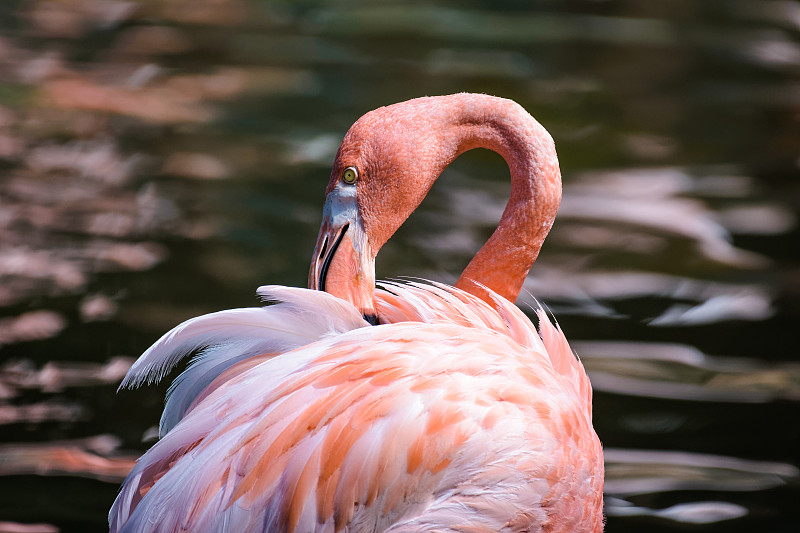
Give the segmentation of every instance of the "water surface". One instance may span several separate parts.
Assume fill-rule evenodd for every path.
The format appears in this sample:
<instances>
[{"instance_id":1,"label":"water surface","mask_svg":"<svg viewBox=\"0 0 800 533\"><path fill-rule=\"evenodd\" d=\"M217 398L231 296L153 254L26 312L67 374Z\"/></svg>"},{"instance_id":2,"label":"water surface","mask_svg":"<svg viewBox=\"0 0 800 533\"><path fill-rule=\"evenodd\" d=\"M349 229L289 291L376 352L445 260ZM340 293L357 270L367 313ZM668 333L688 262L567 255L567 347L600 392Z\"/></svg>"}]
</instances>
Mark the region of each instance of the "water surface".
<instances>
[{"instance_id":1,"label":"water surface","mask_svg":"<svg viewBox=\"0 0 800 533\"><path fill-rule=\"evenodd\" d=\"M166 385L116 394L116 387L132 360L168 328L196 314L258 303L253 293L260 284L304 285L332 157L348 125L372 108L419 96L464 91L485 92L517 100L552 133L561 159L565 197L557 221L518 303L524 307L538 299L555 314L588 369L595 391L594 423L607 451L607 531L798 531L795 507L800 494L800 374L794 330L800 313L799 138L800 6L790 0L667 1L342 2L30 0L7 2L0 9L0 441L0 532L33 523L33 531L100 531L121 480L137 456L152 444ZM452 282L497 223L509 190L507 169L499 155L474 150L451 166L416 213L383 250L377 264L379 277L416 276Z\"/></svg>"}]
</instances>

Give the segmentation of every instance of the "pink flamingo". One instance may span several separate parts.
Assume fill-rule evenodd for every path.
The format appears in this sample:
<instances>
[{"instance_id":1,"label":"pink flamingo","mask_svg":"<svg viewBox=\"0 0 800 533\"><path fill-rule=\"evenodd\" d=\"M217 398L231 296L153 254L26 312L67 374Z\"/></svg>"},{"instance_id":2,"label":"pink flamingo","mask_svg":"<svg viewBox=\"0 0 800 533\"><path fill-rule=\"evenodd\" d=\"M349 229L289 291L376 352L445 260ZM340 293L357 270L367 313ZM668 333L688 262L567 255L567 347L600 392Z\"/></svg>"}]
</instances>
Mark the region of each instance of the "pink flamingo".
<instances>
[{"instance_id":1,"label":"pink flamingo","mask_svg":"<svg viewBox=\"0 0 800 533\"><path fill-rule=\"evenodd\" d=\"M135 363L122 385L135 385L160 379L179 359L192 350L203 350L171 387L161 423L161 440L145 453L127 479L109 515L111 531L138 532L213 531L316 532L602 532L603 451L591 423L591 390L588 378L561 331L539 310L539 331L513 303L552 223L560 201L560 175L553 141L542 126L514 102L485 95L459 94L417 99L374 110L357 121L345 136L336 158L326 196L323 221L309 276L312 290L272 286L259 288L259 294L277 305L224 311L191 319L166 334ZM511 169L512 194L497 230L471 261L454 288L439 284L391 283L375 288L374 259L380 248L423 199L440 172L461 153L478 146L498 151Z\"/></svg>"}]
</instances>

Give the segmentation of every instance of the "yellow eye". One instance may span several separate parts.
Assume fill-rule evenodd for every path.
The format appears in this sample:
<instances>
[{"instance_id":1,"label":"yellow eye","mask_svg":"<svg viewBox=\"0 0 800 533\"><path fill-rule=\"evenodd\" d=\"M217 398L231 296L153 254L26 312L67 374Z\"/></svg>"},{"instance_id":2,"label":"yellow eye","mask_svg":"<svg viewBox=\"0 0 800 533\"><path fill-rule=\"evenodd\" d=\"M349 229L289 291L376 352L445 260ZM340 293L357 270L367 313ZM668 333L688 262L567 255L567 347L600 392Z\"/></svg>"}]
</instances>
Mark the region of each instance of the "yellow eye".
<instances>
[{"instance_id":1,"label":"yellow eye","mask_svg":"<svg viewBox=\"0 0 800 533\"><path fill-rule=\"evenodd\" d=\"M347 167L342 174L342 180L347 184L353 184L357 181L358 177L358 170L354 167Z\"/></svg>"}]
</instances>

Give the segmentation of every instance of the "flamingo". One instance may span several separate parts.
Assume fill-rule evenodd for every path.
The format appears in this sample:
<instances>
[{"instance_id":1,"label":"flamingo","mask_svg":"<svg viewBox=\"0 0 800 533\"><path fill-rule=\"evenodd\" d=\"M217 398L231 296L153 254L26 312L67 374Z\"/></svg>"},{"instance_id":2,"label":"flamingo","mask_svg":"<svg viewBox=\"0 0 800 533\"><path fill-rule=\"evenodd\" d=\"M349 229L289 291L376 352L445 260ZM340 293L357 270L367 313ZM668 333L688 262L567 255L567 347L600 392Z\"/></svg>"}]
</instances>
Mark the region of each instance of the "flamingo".
<instances>
[{"instance_id":1,"label":"flamingo","mask_svg":"<svg viewBox=\"0 0 800 533\"><path fill-rule=\"evenodd\" d=\"M591 422L591 387L584 370L559 327L539 308L538 328L513 304L554 220L562 192L554 142L543 127L515 102L487 95L459 94L415 99L374 110L360 118L346 134L334 162L309 276L309 289L264 285L257 293L273 305L222 311L190 319L163 336L136 361L120 387L160 380L188 352L200 352L170 387L160 425L160 440L142 456L126 480L108 516L112 532L220 531L301 533L366 532L602 532L603 456ZM385 282L375 288L374 260L379 249L420 203L442 170L461 153L481 146L502 154L511 169L511 196L496 230L467 266L454 287L434 282Z\"/></svg>"}]
</instances>

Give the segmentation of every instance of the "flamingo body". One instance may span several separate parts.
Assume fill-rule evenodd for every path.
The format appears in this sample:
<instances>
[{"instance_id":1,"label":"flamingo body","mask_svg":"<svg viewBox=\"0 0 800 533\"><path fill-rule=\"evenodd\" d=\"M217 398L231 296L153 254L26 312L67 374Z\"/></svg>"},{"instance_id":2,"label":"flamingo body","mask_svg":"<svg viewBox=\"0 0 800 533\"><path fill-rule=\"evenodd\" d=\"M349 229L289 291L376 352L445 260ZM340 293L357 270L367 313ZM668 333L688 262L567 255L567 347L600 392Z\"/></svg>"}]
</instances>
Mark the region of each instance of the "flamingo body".
<instances>
[{"instance_id":1,"label":"flamingo body","mask_svg":"<svg viewBox=\"0 0 800 533\"><path fill-rule=\"evenodd\" d=\"M519 104L490 96L463 94L417 99L372 111L356 122L345 137L333 167L309 278L309 289L263 286L258 294L276 304L259 308L227 310L191 319L168 332L138 359L122 383L130 386L161 379L185 354L199 354L170 387L160 429L161 440L145 453L127 479L108 516L112 532L220 531L294 533L462 532L601 532L602 528L603 451L591 423L591 386L562 332L539 310L539 330L513 303L551 225L560 199L560 176L552 138ZM382 245L417 206L440 173L460 152L481 146L500 152L509 164L513 191L497 230L470 263L454 287L432 283L387 283L375 288L374 258Z\"/></svg>"},{"instance_id":2,"label":"flamingo body","mask_svg":"<svg viewBox=\"0 0 800 533\"><path fill-rule=\"evenodd\" d=\"M591 428L591 392L587 378L561 332L539 312L540 333L518 308L498 297L494 307L463 291L446 287L394 284L375 293L381 315L397 322L369 328L355 307L322 292L269 286L259 292L282 303L258 309L229 339L226 335L239 310L219 312L179 327L178 335L167 334L149 353L148 370L179 352L213 343L229 359L215 358L219 375L194 398L179 423L142 457L123 487L111 515L112 529L126 532L173 531L367 532L388 531L596 531L602 524L600 498L602 478L601 448ZM279 336L317 339L290 351L240 358L236 348L244 338L267 339L280 323ZM172 391L171 400L198 389L193 381L207 377L196 365ZM310 333L307 319L325 309L325 326ZM563 511L571 501L584 502L577 513Z\"/></svg>"}]
</instances>

